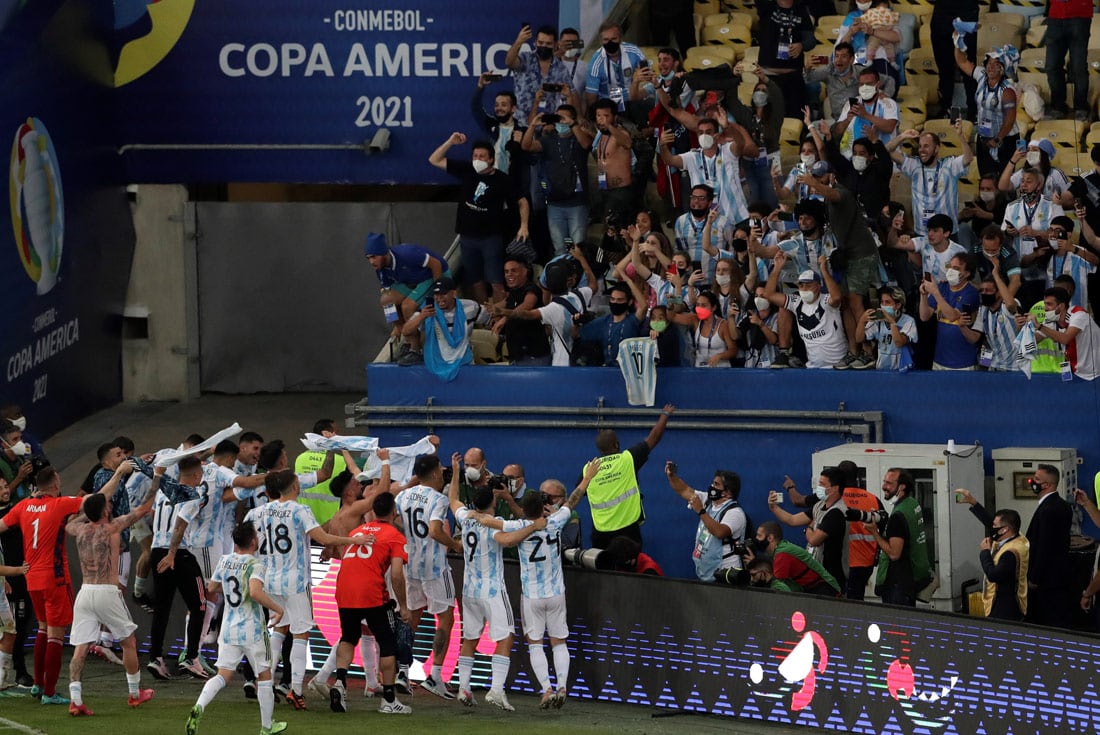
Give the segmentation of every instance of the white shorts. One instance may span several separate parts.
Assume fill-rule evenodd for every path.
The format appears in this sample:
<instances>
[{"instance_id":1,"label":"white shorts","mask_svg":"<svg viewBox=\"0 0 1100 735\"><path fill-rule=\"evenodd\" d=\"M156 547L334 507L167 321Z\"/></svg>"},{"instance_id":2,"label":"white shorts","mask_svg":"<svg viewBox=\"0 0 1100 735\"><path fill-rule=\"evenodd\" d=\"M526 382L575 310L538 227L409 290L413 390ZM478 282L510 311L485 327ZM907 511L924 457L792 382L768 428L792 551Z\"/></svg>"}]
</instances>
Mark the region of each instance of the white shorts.
<instances>
[{"instance_id":1,"label":"white shorts","mask_svg":"<svg viewBox=\"0 0 1100 735\"><path fill-rule=\"evenodd\" d=\"M130 539L131 547L138 547L140 550L141 542L153 535L147 518L142 518L133 524L130 528Z\"/></svg>"},{"instance_id":2,"label":"white shorts","mask_svg":"<svg viewBox=\"0 0 1100 735\"><path fill-rule=\"evenodd\" d=\"M13 615L6 595L2 593L2 589L0 589L0 634L12 634L16 633L16 623Z\"/></svg>"},{"instance_id":3,"label":"white shorts","mask_svg":"<svg viewBox=\"0 0 1100 735\"><path fill-rule=\"evenodd\" d=\"M219 643L218 656L215 668L220 669L235 670L242 659L246 657L256 674L260 674L271 668L271 662L270 639L265 636L264 640L245 646Z\"/></svg>"},{"instance_id":4,"label":"white shorts","mask_svg":"<svg viewBox=\"0 0 1100 735\"><path fill-rule=\"evenodd\" d=\"M118 576L119 584L126 588L128 585L132 559L131 551L126 551L119 554L119 561Z\"/></svg>"},{"instance_id":5,"label":"white shorts","mask_svg":"<svg viewBox=\"0 0 1100 735\"><path fill-rule=\"evenodd\" d=\"M453 580L450 569L446 568L440 577L430 580L421 580L406 576L406 602L410 611L425 609L429 613L434 615L442 613L453 607L455 603L455 592Z\"/></svg>"},{"instance_id":6,"label":"white shorts","mask_svg":"<svg viewBox=\"0 0 1100 735\"><path fill-rule=\"evenodd\" d=\"M283 616L276 627L289 626L290 634L300 634L310 632L314 626L311 598L308 592L285 595L272 594L268 595L284 610Z\"/></svg>"},{"instance_id":7,"label":"white shorts","mask_svg":"<svg viewBox=\"0 0 1100 735\"><path fill-rule=\"evenodd\" d=\"M116 639L122 640L132 635L138 626L133 622L124 600L122 591L116 585L95 585L83 584L76 596L73 613L73 623L70 635L70 643L74 645L89 644L98 641L101 625L106 627Z\"/></svg>"},{"instance_id":8,"label":"white shorts","mask_svg":"<svg viewBox=\"0 0 1100 735\"><path fill-rule=\"evenodd\" d=\"M477 640L481 637L485 624L489 623L489 633L491 641L498 642L514 634L515 629L513 613L506 591L502 589L499 595L489 598L462 598L462 624L463 638L467 640Z\"/></svg>"},{"instance_id":9,"label":"white shorts","mask_svg":"<svg viewBox=\"0 0 1100 735\"><path fill-rule=\"evenodd\" d=\"M565 639L569 636L566 614L566 603L564 595L558 595L550 598L540 599L521 598L522 625L524 633L527 638L541 642L545 634L549 634L550 638Z\"/></svg>"}]
</instances>

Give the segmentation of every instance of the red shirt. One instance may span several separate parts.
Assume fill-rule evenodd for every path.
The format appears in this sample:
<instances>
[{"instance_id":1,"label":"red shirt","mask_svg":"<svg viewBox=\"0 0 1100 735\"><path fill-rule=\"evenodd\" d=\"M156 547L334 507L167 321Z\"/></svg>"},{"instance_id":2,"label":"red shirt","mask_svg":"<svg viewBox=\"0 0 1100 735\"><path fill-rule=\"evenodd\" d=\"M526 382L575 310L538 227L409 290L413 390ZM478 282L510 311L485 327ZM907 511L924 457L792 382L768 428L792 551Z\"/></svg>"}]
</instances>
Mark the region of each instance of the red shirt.
<instances>
[{"instance_id":1,"label":"red shirt","mask_svg":"<svg viewBox=\"0 0 1100 735\"><path fill-rule=\"evenodd\" d=\"M1093 13L1093 0L1052 0L1048 6L1048 18L1055 19L1087 18L1091 18Z\"/></svg>"},{"instance_id":2,"label":"red shirt","mask_svg":"<svg viewBox=\"0 0 1100 735\"><path fill-rule=\"evenodd\" d=\"M793 555L778 550L773 559L773 572L776 579L789 580L805 590L823 582L821 577Z\"/></svg>"},{"instance_id":3,"label":"red shirt","mask_svg":"<svg viewBox=\"0 0 1100 735\"><path fill-rule=\"evenodd\" d=\"M352 531L348 536L373 535L375 539L373 545L348 545L341 563L336 585L335 599L339 608L370 608L382 606L389 600L385 576L391 565L391 560L395 558L408 562L406 540L402 533L389 523L374 521L360 526Z\"/></svg>"},{"instance_id":4,"label":"red shirt","mask_svg":"<svg viewBox=\"0 0 1100 735\"><path fill-rule=\"evenodd\" d=\"M23 536L24 557L30 568L25 577L28 590L32 591L45 590L71 584L65 539L65 525L67 518L81 510L83 498L73 496L41 497L23 499L3 518L3 522L10 527L20 526Z\"/></svg>"}]
</instances>

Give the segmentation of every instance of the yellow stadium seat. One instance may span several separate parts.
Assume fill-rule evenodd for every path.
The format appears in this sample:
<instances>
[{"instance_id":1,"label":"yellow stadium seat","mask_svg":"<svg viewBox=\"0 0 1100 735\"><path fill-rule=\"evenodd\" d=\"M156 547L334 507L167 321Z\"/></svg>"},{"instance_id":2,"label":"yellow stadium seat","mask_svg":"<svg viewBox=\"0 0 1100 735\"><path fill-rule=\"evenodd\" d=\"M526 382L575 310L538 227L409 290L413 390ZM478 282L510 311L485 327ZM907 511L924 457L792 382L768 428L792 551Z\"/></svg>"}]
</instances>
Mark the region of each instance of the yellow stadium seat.
<instances>
[{"instance_id":1,"label":"yellow stadium seat","mask_svg":"<svg viewBox=\"0 0 1100 735\"><path fill-rule=\"evenodd\" d=\"M983 21L979 26L977 33L977 46L979 58L988 50L1010 44L1018 48L1021 46L1024 36L1023 30L1020 25L1009 22L1001 22L987 23ZM1011 18L1020 17L1013 14L992 14L988 15L1004 15Z\"/></svg>"},{"instance_id":2,"label":"yellow stadium seat","mask_svg":"<svg viewBox=\"0 0 1100 735\"><path fill-rule=\"evenodd\" d=\"M918 111L904 110L899 112L899 125L898 130L899 132L910 129L921 129L927 118L927 114L923 111Z\"/></svg>"},{"instance_id":3,"label":"yellow stadium seat","mask_svg":"<svg viewBox=\"0 0 1100 735\"><path fill-rule=\"evenodd\" d=\"M930 104L938 100L939 71L930 48L916 48L911 51L906 61L906 76L907 86L919 87L925 91L926 99Z\"/></svg>"},{"instance_id":4,"label":"yellow stadium seat","mask_svg":"<svg viewBox=\"0 0 1100 735\"><path fill-rule=\"evenodd\" d=\"M703 28L713 26L728 24L730 21L731 14L727 12L718 12L703 17Z\"/></svg>"},{"instance_id":5,"label":"yellow stadium seat","mask_svg":"<svg viewBox=\"0 0 1100 735\"><path fill-rule=\"evenodd\" d=\"M1045 19L1038 19L1030 26L1025 35L1025 44L1027 48L1042 48L1043 42L1046 30L1045 23Z\"/></svg>"},{"instance_id":6,"label":"yellow stadium seat","mask_svg":"<svg viewBox=\"0 0 1100 735\"><path fill-rule=\"evenodd\" d=\"M751 29L755 29L758 24L758 17L754 9L752 12L738 11L734 11L730 12L730 22L747 26Z\"/></svg>"},{"instance_id":7,"label":"yellow stadium seat","mask_svg":"<svg viewBox=\"0 0 1100 735\"><path fill-rule=\"evenodd\" d=\"M1100 74L1100 47L1089 48L1087 52L1087 61L1090 73L1091 74Z\"/></svg>"},{"instance_id":8,"label":"yellow stadium seat","mask_svg":"<svg viewBox=\"0 0 1100 735\"><path fill-rule=\"evenodd\" d=\"M703 17L715 14L721 11L719 0L696 0L694 7L694 12L695 14Z\"/></svg>"},{"instance_id":9,"label":"yellow stadium seat","mask_svg":"<svg viewBox=\"0 0 1100 735\"><path fill-rule=\"evenodd\" d=\"M498 358L497 349L498 337L487 329L473 329L470 333L470 343L472 351L476 364L491 364L501 362L501 358Z\"/></svg>"},{"instance_id":10,"label":"yellow stadium seat","mask_svg":"<svg viewBox=\"0 0 1100 735\"><path fill-rule=\"evenodd\" d=\"M981 171L980 173L979 169L976 157L970 164L967 170L959 179L960 184L964 184L977 188L980 181Z\"/></svg>"},{"instance_id":11,"label":"yellow stadium seat","mask_svg":"<svg viewBox=\"0 0 1100 735\"><path fill-rule=\"evenodd\" d=\"M894 10L900 13L907 13L915 16L921 25L928 25L932 14L934 10L934 5L922 3L920 4L909 4L899 3L892 6Z\"/></svg>"},{"instance_id":12,"label":"yellow stadium seat","mask_svg":"<svg viewBox=\"0 0 1100 735\"><path fill-rule=\"evenodd\" d=\"M979 12L979 24L982 26L1001 26L1005 25L1014 27L1021 32L1027 27L1027 21L1025 16L1015 13L993 12Z\"/></svg>"},{"instance_id":13,"label":"yellow stadium seat","mask_svg":"<svg viewBox=\"0 0 1100 735\"><path fill-rule=\"evenodd\" d=\"M918 37L919 47L924 48L931 48L931 30L930 23L922 23L918 30Z\"/></svg>"},{"instance_id":14,"label":"yellow stadium seat","mask_svg":"<svg viewBox=\"0 0 1100 735\"><path fill-rule=\"evenodd\" d=\"M1100 128L1095 127L1086 134L1085 143L1086 153L1091 153L1092 148L1097 145L1100 145Z\"/></svg>"},{"instance_id":15,"label":"yellow stadium seat","mask_svg":"<svg viewBox=\"0 0 1100 735\"><path fill-rule=\"evenodd\" d=\"M1030 139L1034 141L1043 138L1048 138L1054 145L1060 160L1065 149L1071 149L1076 151L1087 129L1087 124L1073 120L1043 120L1036 123Z\"/></svg>"},{"instance_id":16,"label":"yellow stadium seat","mask_svg":"<svg viewBox=\"0 0 1100 735\"><path fill-rule=\"evenodd\" d=\"M702 31L701 38L703 44L739 46L743 49L752 45L751 31L748 27L737 23L728 23L717 26L705 26Z\"/></svg>"},{"instance_id":17,"label":"yellow stadium seat","mask_svg":"<svg viewBox=\"0 0 1100 735\"><path fill-rule=\"evenodd\" d=\"M839 30L845 19L845 15L834 15L819 17L815 32L815 37L819 43L831 46L835 43L838 37Z\"/></svg>"},{"instance_id":18,"label":"yellow stadium seat","mask_svg":"<svg viewBox=\"0 0 1100 735\"><path fill-rule=\"evenodd\" d=\"M1023 73L1041 73L1045 74L1046 68L1045 64L1046 56L1046 50L1043 48L1029 48L1021 51L1018 72Z\"/></svg>"},{"instance_id":19,"label":"yellow stadium seat","mask_svg":"<svg viewBox=\"0 0 1100 735\"><path fill-rule=\"evenodd\" d=\"M1022 105L1017 105L1017 126L1020 131L1020 137L1026 139L1030 134L1034 126L1035 122L1028 114Z\"/></svg>"},{"instance_id":20,"label":"yellow stadium seat","mask_svg":"<svg viewBox=\"0 0 1100 735\"><path fill-rule=\"evenodd\" d=\"M958 155L963 153L951 122L945 119L933 119L926 121L922 129L922 133L936 133L941 141L941 155ZM971 139L973 124L969 121L964 120L962 124L962 132L967 140Z\"/></svg>"},{"instance_id":21,"label":"yellow stadium seat","mask_svg":"<svg viewBox=\"0 0 1100 735\"><path fill-rule=\"evenodd\" d=\"M891 200L901 203L905 208L906 212L912 215L912 185L909 177L899 173L895 173L891 179L890 190Z\"/></svg>"},{"instance_id":22,"label":"yellow stadium seat","mask_svg":"<svg viewBox=\"0 0 1100 735\"><path fill-rule=\"evenodd\" d=\"M691 71L715 67L725 64L732 66L736 63L736 52L732 46L697 46L690 49L687 57L684 61L684 69Z\"/></svg>"},{"instance_id":23,"label":"yellow stadium seat","mask_svg":"<svg viewBox=\"0 0 1100 735\"><path fill-rule=\"evenodd\" d=\"M781 126L780 141L781 145L791 145L798 147L801 143L804 130L804 124L802 120L791 118L784 118Z\"/></svg>"},{"instance_id":24,"label":"yellow stadium seat","mask_svg":"<svg viewBox=\"0 0 1100 735\"><path fill-rule=\"evenodd\" d=\"M654 46L641 46L639 49L652 66L656 66L660 47Z\"/></svg>"}]
</instances>

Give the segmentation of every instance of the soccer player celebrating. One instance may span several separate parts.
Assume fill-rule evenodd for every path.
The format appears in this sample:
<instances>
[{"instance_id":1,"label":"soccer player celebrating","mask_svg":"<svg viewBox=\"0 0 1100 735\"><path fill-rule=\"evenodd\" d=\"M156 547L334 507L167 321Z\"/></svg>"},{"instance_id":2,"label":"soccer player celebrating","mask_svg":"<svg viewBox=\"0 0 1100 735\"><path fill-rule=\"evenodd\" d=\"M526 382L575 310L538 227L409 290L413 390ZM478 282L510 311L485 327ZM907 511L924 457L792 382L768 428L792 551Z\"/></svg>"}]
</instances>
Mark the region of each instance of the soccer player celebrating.
<instances>
[{"instance_id":1,"label":"soccer player celebrating","mask_svg":"<svg viewBox=\"0 0 1100 735\"><path fill-rule=\"evenodd\" d=\"M273 651L281 651L283 642L288 632L293 638L291 657L291 690L286 697L297 710L307 709L302 692L307 663L307 639L314 625L310 595L311 575L310 538L322 545L362 545L370 543L365 536L343 537L329 534L320 527L309 507L297 502L300 489L298 476L290 469L271 471L264 476L269 502L250 511L244 519L253 523L259 537L258 556L265 564L265 587L272 598L285 612L272 637ZM273 660L272 669L278 664Z\"/></svg>"},{"instance_id":2,"label":"soccer player celebrating","mask_svg":"<svg viewBox=\"0 0 1100 735\"><path fill-rule=\"evenodd\" d=\"M27 585L38 622L38 629L34 652L34 685L31 696L41 696L43 704L69 704L68 700L55 692L60 670L65 629L73 622L73 592L65 543L59 543L67 517L82 510L84 503L91 497L60 496L60 474L52 467L44 467L34 478L40 495L21 500L0 522L0 534L12 527L20 527L23 533L24 558L30 566L26 575ZM113 477L98 491L109 501L119 485L120 478L131 473L134 467L129 461L118 466Z\"/></svg>"},{"instance_id":3,"label":"soccer player celebrating","mask_svg":"<svg viewBox=\"0 0 1100 735\"><path fill-rule=\"evenodd\" d=\"M153 698L154 690L140 688L141 675L134 633L138 626L133 622L117 581L118 559L122 545L121 533L150 512L160 476L156 475L147 498L131 512L112 520L105 496L99 493L89 496L83 505L83 512L68 522L65 531L76 539L83 581L74 605L74 623L69 641L75 648L70 664L70 714L74 716L89 716L94 713L83 704L81 675L89 647L98 640L100 626L105 626L121 644L129 694L128 704L134 708Z\"/></svg>"},{"instance_id":4,"label":"soccer player celebrating","mask_svg":"<svg viewBox=\"0 0 1100 735\"><path fill-rule=\"evenodd\" d=\"M245 522L235 528L233 534L234 552L223 556L214 571L211 586L214 591L224 591L226 608L219 636L219 653L216 665L218 673L208 680L189 715L186 727L186 735L196 735L200 721L206 709L221 690L229 683L238 664L247 657L257 675L257 695L261 718L261 735L272 735L287 729L287 722L273 722L274 697L271 658L271 645L266 626L278 624L284 610L264 590L264 564L255 556L258 544L257 531L251 523ZM270 619L265 623L263 608L270 610Z\"/></svg>"},{"instance_id":5,"label":"soccer player celebrating","mask_svg":"<svg viewBox=\"0 0 1100 735\"><path fill-rule=\"evenodd\" d=\"M346 691L347 670L360 637L361 623L365 620L377 641L384 700L379 709L383 714L411 714L412 708L396 700L396 641L390 619L393 609L386 586L386 574L388 570L402 621L408 621L409 613L406 607L404 565L407 559L406 539L393 525L396 512L394 496L383 492L373 498L372 507L375 519L356 528L352 533L374 538L372 546L347 546L342 559L335 591L341 626L341 636L337 651L336 670L337 681L330 691L330 707L335 712L347 712Z\"/></svg>"},{"instance_id":6,"label":"soccer player celebrating","mask_svg":"<svg viewBox=\"0 0 1100 735\"><path fill-rule=\"evenodd\" d=\"M507 711L514 711L503 689L508 675L514 631L513 611L504 585L502 548L516 545L546 527L546 519L542 518L525 525L522 529L510 532L498 531L481 524L488 519L495 501L493 491L487 487L476 490L474 496L474 513L465 507L459 496L459 453L452 455L453 476L449 490L450 507L461 530L464 563L464 578L462 602L462 619L463 637L459 660L460 685L458 699L468 707L477 703L469 689L476 647L487 622L490 636L496 644L492 661L491 687L486 696L487 702Z\"/></svg>"}]
</instances>

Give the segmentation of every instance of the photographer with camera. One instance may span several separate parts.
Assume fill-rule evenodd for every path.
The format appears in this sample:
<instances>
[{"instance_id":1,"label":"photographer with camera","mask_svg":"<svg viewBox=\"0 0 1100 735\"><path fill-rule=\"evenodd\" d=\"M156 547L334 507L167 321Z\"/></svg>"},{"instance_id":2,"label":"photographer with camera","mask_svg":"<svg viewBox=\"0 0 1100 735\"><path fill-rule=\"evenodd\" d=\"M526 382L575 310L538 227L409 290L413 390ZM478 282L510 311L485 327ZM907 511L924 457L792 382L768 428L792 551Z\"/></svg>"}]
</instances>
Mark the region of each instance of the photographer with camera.
<instances>
[{"instance_id":1,"label":"photographer with camera","mask_svg":"<svg viewBox=\"0 0 1100 735\"><path fill-rule=\"evenodd\" d=\"M880 533L877 524L867 523L882 553L880 557L876 580L876 594L880 595L884 603L915 607L918 593L930 586L934 579L922 509L913 494L914 482L912 475L906 470L891 468L885 474L882 485L885 500L892 503L894 508L887 521L885 533Z\"/></svg>"},{"instance_id":2,"label":"photographer with camera","mask_svg":"<svg viewBox=\"0 0 1100 735\"><path fill-rule=\"evenodd\" d=\"M748 516L738 502L741 486L741 479L735 472L717 469L707 491L698 491L688 486L677 474L677 465L668 460L664 468L671 489L688 503L688 508L698 515L699 519L692 556L697 576L701 581L740 585L747 583L742 557L749 526Z\"/></svg>"},{"instance_id":3,"label":"photographer with camera","mask_svg":"<svg viewBox=\"0 0 1100 735\"><path fill-rule=\"evenodd\" d=\"M781 525L774 521L765 521L758 526L752 548L745 551L744 560L748 567L753 586L765 586L786 591L798 591L830 597L840 597L842 588L837 581L810 552L784 539ZM770 559L770 568L759 562Z\"/></svg>"},{"instance_id":4,"label":"photographer with camera","mask_svg":"<svg viewBox=\"0 0 1100 735\"><path fill-rule=\"evenodd\" d=\"M572 92L572 75L566 63L555 56L558 38L557 30L551 25L540 26L533 35L531 25L524 23L506 55L505 62L512 73L517 104L516 118L523 124L532 125L540 113L557 109L560 105L570 102L567 98ZM534 34L534 49L526 44L532 39ZM539 91L544 93L539 106Z\"/></svg>"},{"instance_id":5,"label":"photographer with camera","mask_svg":"<svg viewBox=\"0 0 1100 735\"><path fill-rule=\"evenodd\" d=\"M4 421L0 426L0 475L7 483L12 497L16 502L30 495L33 490L33 474L35 470L29 445L22 438L22 431L9 421Z\"/></svg>"}]
</instances>

